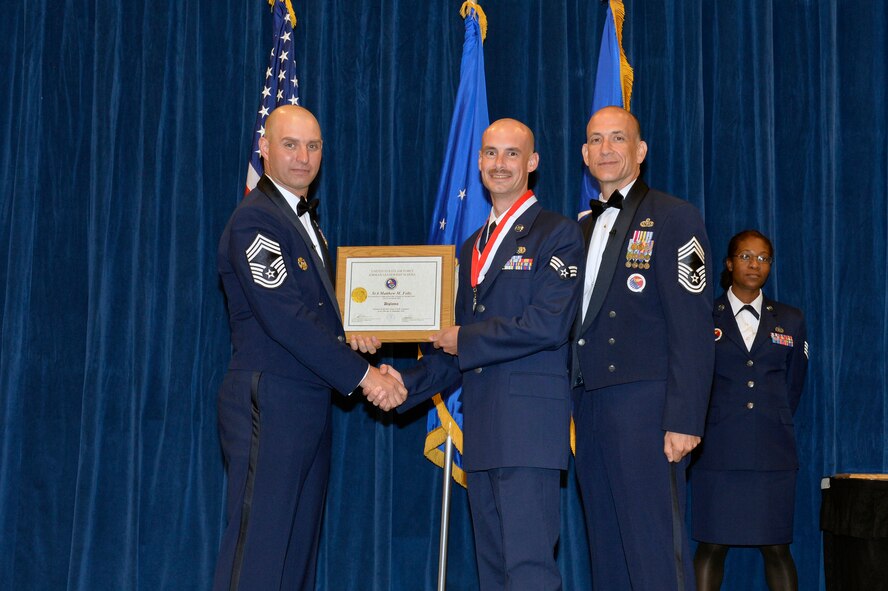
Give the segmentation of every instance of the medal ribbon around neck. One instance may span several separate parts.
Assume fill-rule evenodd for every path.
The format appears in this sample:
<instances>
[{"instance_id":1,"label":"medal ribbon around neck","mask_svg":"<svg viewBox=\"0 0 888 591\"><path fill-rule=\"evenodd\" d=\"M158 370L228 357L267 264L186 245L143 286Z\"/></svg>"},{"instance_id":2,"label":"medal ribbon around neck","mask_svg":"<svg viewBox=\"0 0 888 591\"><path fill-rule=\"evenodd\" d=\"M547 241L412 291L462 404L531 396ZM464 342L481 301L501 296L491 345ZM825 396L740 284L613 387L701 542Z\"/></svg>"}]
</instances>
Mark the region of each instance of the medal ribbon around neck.
<instances>
[{"instance_id":1,"label":"medal ribbon around neck","mask_svg":"<svg viewBox=\"0 0 888 591\"><path fill-rule=\"evenodd\" d=\"M536 202L532 189L528 190L511 206L488 240L484 249L483 253L479 253L478 247L482 232L480 233L472 250L471 277L471 285L473 288L477 287L482 271L486 271L489 266L492 254L496 249L501 241L500 237L503 231L507 231L512 227L513 219L518 216L518 210L522 208L526 203L528 207ZM534 199L532 203L527 203L530 199ZM486 222L485 228L490 223Z\"/></svg>"}]
</instances>

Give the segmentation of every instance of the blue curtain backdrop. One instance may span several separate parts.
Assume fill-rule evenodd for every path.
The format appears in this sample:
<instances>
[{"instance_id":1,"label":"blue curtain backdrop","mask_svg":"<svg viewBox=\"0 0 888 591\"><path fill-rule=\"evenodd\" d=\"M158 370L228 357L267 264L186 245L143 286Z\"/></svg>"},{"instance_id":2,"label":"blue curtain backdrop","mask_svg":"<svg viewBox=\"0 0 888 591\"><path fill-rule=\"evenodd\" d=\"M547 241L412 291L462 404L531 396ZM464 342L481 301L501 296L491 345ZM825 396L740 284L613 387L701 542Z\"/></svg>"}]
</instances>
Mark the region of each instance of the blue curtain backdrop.
<instances>
[{"instance_id":1,"label":"blue curtain backdrop","mask_svg":"<svg viewBox=\"0 0 888 591\"><path fill-rule=\"evenodd\" d=\"M6 6L0 25L0 129L0 337L0 586L12 589L207 589L221 532L224 476L215 423L215 398L229 352L227 321L214 263L217 238L243 190L251 130L270 43L270 16L265 0L111 2L107 0L35 0ZM820 476L840 471L887 472L888 229L887 6L870 0L687 0L672 2L628 0L624 44L636 78L632 103L651 148L644 176L651 185L687 198L702 208L718 256L733 232L755 226L773 238L778 259L766 292L807 312L811 350L810 376L796 421L801 459L794 548L802 590L823 588L818 514ZM320 186L322 224L333 245L422 244L429 222L458 79L463 30L456 1L297 0L300 96L319 117L326 139ZM441 471L421 457L425 412L389 418L359 400L340 400L335 411L334 459L320 561L319 590L431 590L436 568ZM545 206L573 214L604 7L594 0L485 0L489 29L485 50L490 117L515 116L536 130L542 166L533 180ZM572 480L567 477L560 559L568 591L590 586L584 532ZM477 589L464 490L454 496L449 576L451 590ZM726 590L765 589L758 553L735 549L728 557ZM414 350L387 346L384 358L407 366Z\"/></svg>"}]
</instances>

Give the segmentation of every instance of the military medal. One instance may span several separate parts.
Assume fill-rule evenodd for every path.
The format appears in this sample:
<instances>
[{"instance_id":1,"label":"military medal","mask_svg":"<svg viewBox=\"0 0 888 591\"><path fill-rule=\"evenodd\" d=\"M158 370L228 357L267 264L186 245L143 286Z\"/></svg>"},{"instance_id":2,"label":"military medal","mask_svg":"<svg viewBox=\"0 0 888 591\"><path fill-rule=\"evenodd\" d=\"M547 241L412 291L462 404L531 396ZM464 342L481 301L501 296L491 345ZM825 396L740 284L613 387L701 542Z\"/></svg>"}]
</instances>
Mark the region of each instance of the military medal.
<instances>
[{"instance_id":1,"label":"military medal","mask_svg":"<svg viewBox=\"0 0 888 591\"><path fill-rule=\"evenodd\" d=\"M649 269L654 243L653 231L641 231L639 230L634 232L627 249L625 266L628 268L639 269Z\"/></svg>"}]
</instances>

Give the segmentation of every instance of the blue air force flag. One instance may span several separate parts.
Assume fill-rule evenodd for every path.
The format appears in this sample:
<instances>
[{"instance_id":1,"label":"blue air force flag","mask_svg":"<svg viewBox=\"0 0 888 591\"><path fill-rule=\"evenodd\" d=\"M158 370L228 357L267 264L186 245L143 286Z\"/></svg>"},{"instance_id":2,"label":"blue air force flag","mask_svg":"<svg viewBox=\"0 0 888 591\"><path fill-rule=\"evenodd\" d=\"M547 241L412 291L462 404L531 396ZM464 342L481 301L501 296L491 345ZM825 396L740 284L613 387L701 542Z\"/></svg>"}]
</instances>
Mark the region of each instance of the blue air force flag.
<instances>
[{"instance_id":1,"label":"blue air force flag","mask_svg":"<svg viewBox=\"0 0 888 591\"><path fill-rule=\"evenodd\" d=\"M622 33L625 10L622 0L609 0L600 48L591 110L590 115L607 106L619 106L629 110L633 79L633 72L622 48ZM600 190L597 182L584 166L578 211L582 212L587 211L590 199L598 199Z\"/></svg>"},{"instance_id":2,"label":"blue air force flag","mask_svg":"<svg viewBox=\"0 0 888 591\"><path fill-rule=\"evenodd\" d=\"M483 132L489 124L482 43L487 22L483 12L475 3L465 2L461 11L465 25L465 33L459 85L429 235L429 244L454 244L458 247L485 222L490 208L480 177L477 162ZM424 452L428 459L439 466L444 466L443 446L449 433L455 445L453 479L466 486L465 474L462 469L462 422L461 387L455 387L434 396L435 407L429 411Z\"/></svg>"}]
</instances>

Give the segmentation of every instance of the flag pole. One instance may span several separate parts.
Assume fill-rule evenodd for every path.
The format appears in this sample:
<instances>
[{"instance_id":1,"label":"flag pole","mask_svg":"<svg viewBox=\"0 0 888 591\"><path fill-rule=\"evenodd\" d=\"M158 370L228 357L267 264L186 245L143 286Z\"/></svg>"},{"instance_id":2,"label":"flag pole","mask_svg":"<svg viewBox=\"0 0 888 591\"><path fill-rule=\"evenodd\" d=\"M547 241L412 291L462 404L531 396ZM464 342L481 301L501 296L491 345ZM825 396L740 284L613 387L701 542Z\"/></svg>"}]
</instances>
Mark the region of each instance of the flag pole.
<instances>
[{"instance_id":1,"label":"flag pole","mask_svg":"<svg viewBox=\"0 0 888 591\"><path fill-rule=\"evenodd\" d=\"M487 20L481 7L475 1L466 0L459 9L465 30L459 82L441 176L435 203L435 215L430 226L429 243L462 245L485 221L491 211L477 169L473 167L473 155L479 153L483 131L489 124L483 56L483 42L486 34ZM446 591L447 562L453 482L455 476L459 484L466 485L464 472L461 466L462 428L461 391L458 387L435 397L436 404L427 417L426 457L443 469L437 591Z\"/></svg>"},{"instance_id":2,"label":"flag pole","mask_svg":"<svg viewBox=\"0 0 888 591\"><path fill-rule=\"evenodd\" d=\"M437 591L446 591L446 574L450 508L452 480L453 442L451 435L448 433L445 443L443 475L441 514L441 523L439 545L438 582Z\"/></svg>"}]
</instances>

